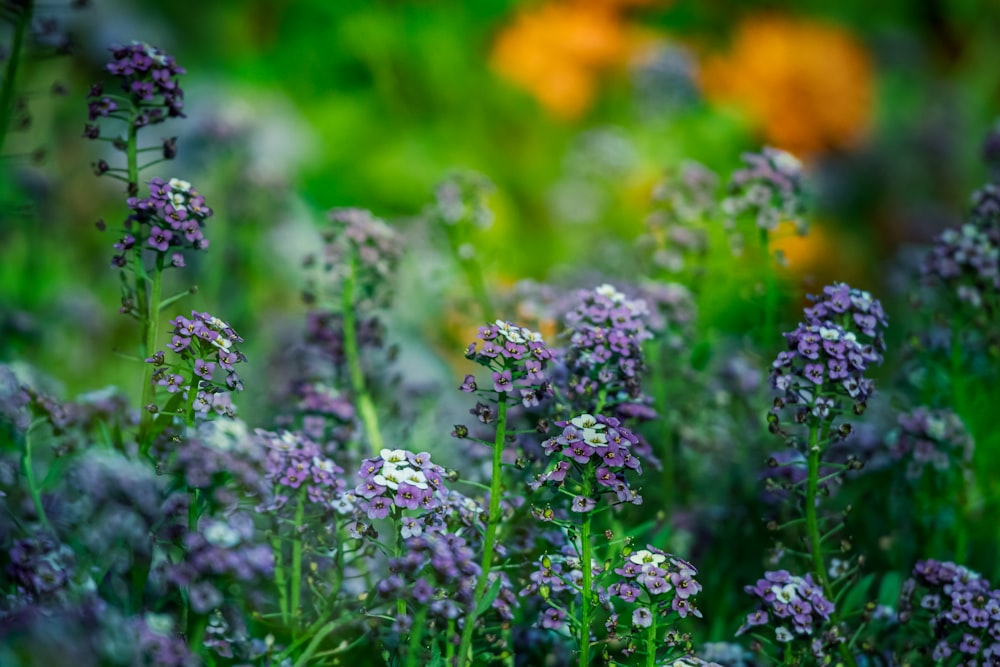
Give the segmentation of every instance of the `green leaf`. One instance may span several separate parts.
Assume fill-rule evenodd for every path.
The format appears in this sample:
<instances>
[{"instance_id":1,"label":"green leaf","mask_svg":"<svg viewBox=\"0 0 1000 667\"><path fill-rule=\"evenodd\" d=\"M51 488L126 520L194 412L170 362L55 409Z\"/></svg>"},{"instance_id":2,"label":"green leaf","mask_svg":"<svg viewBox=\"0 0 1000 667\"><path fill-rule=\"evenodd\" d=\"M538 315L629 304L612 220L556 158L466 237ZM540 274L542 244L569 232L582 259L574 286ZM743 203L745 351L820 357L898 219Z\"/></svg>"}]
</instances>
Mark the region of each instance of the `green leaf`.
<instances>
[{"instance_id":1,"label":"green leaf","mask_svg":"<svg viewBox=\"0 0 1000 667\"><path fill-rule=\"evenodd\" d=\"M848 590L844 595L843 600L840 604L841 611L841 615L848 615L856 609L859 609L865 605L868 597L868 592L875 578L875 574L871 573L865 576Z\"/></svg>"},{"instance_id":2,"label":"green leaf","mask_svg":"<svg viewBox=\"0 0 1000 667\"><path fill-rule=\"evenodd\" d=\"M475 611L475 616L477 617L484 613L492 604L498 596L501 585L501 578L497 577L492 584L481 601L478 604Z\"/></svg>"}]
</instances>

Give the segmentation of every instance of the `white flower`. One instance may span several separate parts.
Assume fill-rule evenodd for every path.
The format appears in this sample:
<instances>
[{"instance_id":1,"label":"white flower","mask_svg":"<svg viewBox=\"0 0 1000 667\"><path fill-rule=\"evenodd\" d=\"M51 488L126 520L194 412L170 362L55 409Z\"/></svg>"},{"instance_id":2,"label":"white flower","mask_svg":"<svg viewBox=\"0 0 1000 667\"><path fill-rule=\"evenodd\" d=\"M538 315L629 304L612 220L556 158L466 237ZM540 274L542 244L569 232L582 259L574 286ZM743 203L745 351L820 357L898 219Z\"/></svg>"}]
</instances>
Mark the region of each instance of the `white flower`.
<instances>
[{"instance_id":1,"label":"white flower","mask_svg":"<svg viewBox=\"0 0 1000 667\"><path fill-rule=\"evenodd\" d=\"M404 482L421 489L427 489L428 485L424 472L410 468L405 468L400 471L400 481Z\"/></svg>"},{"instance_id":2,"label":"white flower","mask_svg":"<svg viewBox=\"0 0 1000 667\"><path fill-rule=\"evenodd\" d=\"M398 489L399 482L403 480L403 471L391 462L386 462L378 474L373 477L374 483L384 486L394 490Z\"/></svg>"},{"instance_id":3,"label":"white flower","mask_svg":"<svg viewBox=\"0 0 1000 667\"><path fill-rule=\"evenodd\" d=\"M325 459L315 456L313 458L313 467L323 472L334 473L336 469L335 463L329 459Z\"/></svg>"},{"instance_id":4,"label":"white flower","mask_svg":"<svg viewBox=\"0 0 1000 667\"><path fill-rule=\"evenodd\" d=\"M792 633L788 629L784 627L778 627L775 632L775 636L776 640L780 642L785 643L792 641L793 637Z\"/></svg>"},{"instance_id":5,"label":"white flower","mask_svg":"<svg viewBox=\"0 0 1000 667\"><path fill-rule=\"evenodd\" d=\"M342 515L347 515L352 514L357 498L354 494L349 492L341 495L331 501L331 506L334 511Z\"/></svg>"},{"instance_id":6,"label":"white flower","mask_svg":"<svg viewBox=\"0 0 1000 667\"><path fill-rule=\"evenodd\" d=\"M802 170L802 165L801 161L791 154L786 151L778 149L772 149L772 160L776 167L789 172Z\"/></svg>"},{"instance_id":7,"label":"white flower","mask_svg":"<svg viewBox=\"0 0 1000 667\"><path fill-rule=\"evenodd\" d=\"M210 341L212 345L218 348L223 350L227 350L233 346L232 340L220 334L211 341Z\"/></svg>"},{"instance_id":8,"label":"white flower","mask_svg":"<svg viewBox=\"0 0 1000 667\"><path fill-rule=\"evenodd\" d=\"M819 329L819 336L825 340L835 341L841 339L841 333L839 329L820 326Z\"/></svg>"},{"instance_id":9,"label":"white flower","mask_svg":"<svg viewBox=\"0 0 1000 667\"><path fill-rule=\"evenodd\" d=\"M607 445L607 439L605 434L593 428L584 428L582 436L583 439L588 445L595 446Z\"/></svg>"},{"instance_id":10,"label":"white flower","mask_svg":"<svg viewBox=\"0 0 1000 667\"><path fill-rule=\"evenodd\" d=\"M204 533L205 539L211 544L218 547L226 548L230 548L236 545L240 542L240 536L236 531L226 524L218 521L214 521L209 524Z\"/></svg>"},{"instance_id":11,"label":"white flower","mask_svg":"<svg viewBox=\"0 0 1000 667\"><path fill-rule=\"evenodd\" d=\"M634 552L630 554L629 559L632 563L641 565L648 564L652 564L656 566L666 561L666 557L664 555L654 553L648 550L643 549Z\"/></svg>"},{"instance_id":12,"label":"white flower","mask_svg":"<svg viewBox=\"0 0 1000 667\"><path fill-rule=\"evenodd\" d=\"M936 440L943 440L946 435L946 421L938 417L928 417L926 430L929 437Z\"/></svg>"},{"instance_id":13,"label":"white flower","mask_svg":"<svg viewBox=\"0 0 1000 667\"><path fill-rule=\"evenodd\" d=\"M794 582L783 585L776 585L772 586L771 591L776 597L780 601L787 604L795 601L799 599L798 593Z\"/></svg>"},{"instance_id":14,"label":"white flower","mask_svg":"<svg viewBox=\"0 0 1000 667\"><path fill-rule=\"evenodd\" d=\"M169 179L169 184L172 190L178 190L184 192L189 192L192 186L191 186L190 182L175 178Z\"/></svg>"},{"instance_id":15,"label":"white flower","mask_svg":"<svg viewBox=\"0 0 1000 667\"><path fill-rule=\"evenodd\" d=\"M393 450L385 449L380 450L380 457L386 462L394 464L406 461L406 451L398 449Z\"/></svg>"},{"instance_id":16,"label":"white flower","mask_svg":"<svg viewBox=\"0 0 1000 667\"><path fill-rule=\"evenodd\" d=\"M604 425L598 423L594 416L588 414L584 414L572 419L571 423L578 428L585 429L603 429Z\"/></svg>"}]
</instances>

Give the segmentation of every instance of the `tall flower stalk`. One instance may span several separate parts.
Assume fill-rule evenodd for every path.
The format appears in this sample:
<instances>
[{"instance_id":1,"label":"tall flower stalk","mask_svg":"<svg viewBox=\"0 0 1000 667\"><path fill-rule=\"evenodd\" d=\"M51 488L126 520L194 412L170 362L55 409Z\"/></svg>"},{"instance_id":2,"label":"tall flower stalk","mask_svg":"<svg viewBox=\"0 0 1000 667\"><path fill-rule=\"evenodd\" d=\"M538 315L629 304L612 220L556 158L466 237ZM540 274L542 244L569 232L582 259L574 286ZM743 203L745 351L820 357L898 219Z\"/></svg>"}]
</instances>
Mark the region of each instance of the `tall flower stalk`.
<instances>
[{"instance_id":1,"label":"tall flower stalk","mask_svg":"<svg viewBox=\"0 0 1000 667\"><path fill-rule=\"evenodd\" d=\"M823 453L834 437L847 437L852 427L842 420L849 405L860 416L874 392L874 381L865 376L870 368L881 363L885 349L883 330L886 325L886 318L880 303L869 294L840 283L825 287L822 295L813 299L814 305L805 310L805 319L793 332L784 334L789 348L780 353L772 366L771 383L779 393L767 417L771 430L783 436L792 444L804 441L782 426L782 415L794 414L793 424L805 427L804 452L806 467L804 505L806 533L813 579L820 587L825 600L832 601L836 598L824 556L824 539L819 512L819 485L830 480L821 476L821 465L843 472L849 466L824 463ZM850 647L845 638L836 640L837 649L848 666L856 664ZM835 633L839 633L842 619L839 609L831 608L829 614ZM790 642L794 635L786 628L779 626L779 641ZM811 649L815 658L826 649L819 647ZM757 624L748 620L748 627Z\"/></svg>"},{"instance_id":2,"label":"tall flower stalk","mask_svg":"<svg viewBox=\"0 0 1000 667\"><path fill-rule=\"evenodd\" d=\"M176 156L176 138L165 139L161 147L139 148L139 133L141 129L173 117L183 117L183 92L177 78L186 71L161 49L134 41L131 45L111 47L112 57L104 69L119 79L122 94L106 93L102 84L94 84L89 95L89 121L84 130L85 138L107 141L125 156L125 167L111 167L103 158L94 164L95 173L125 181L131 215L125 221L125 234L115 247L119 252L111 263L132 279L123 296L122 312L134 316L140 325L140 358L148 358L157 347L161 309L166 305L162 299L162 278L166 268L184 266L184 259L175 246L187 246L203 250L208 244L200 230L205 219L211 215L203 200L182 181L173 178L169 184L154 179L149 199L139 199L139 178L141 171ZM141 453L147 454L152 443L156 405L151 366L143 367L141 390L141 414L138 437ZM125 123L125 136L102 136L102 127L109 119ZM150 150L161 151L162 157L140 165L140 154ZM155 250L152 263L147 263L146 254Z\"/></svg>"},{"instance_id":3,"label":"tall flower stalk","mask_svg":"<svg viewBox=\"0 0 1000 667\"><path fill-rule=\"evenodd\" d=\"M470 344L466 353L467 358L489 369L492 379L492 392L495 409L481 402L471 411L484 424L494 425L495 432L492 445L487 522L482 548L481 568L474 590L474 599L479 601L485 593L493 571L498 532L501 520L501 500L503 492L503 455L508 434L507 429L508 404L519 392L521 404L534 406L550 392L544 370L552 356L540 334L499 319L492 325L480 327L477 340ZM459 660L472 665L472 643L476 622L480 612L478 607L465 617L458 653ZM460 388L469 393L478 393L479 388L473 375L467 375ZM455 434L467 438L469 429L460 425Z\"/></svg>"},{"instance_id":4,"label":"tall flower stalk","mask_svg":"<svg viewBox=\"0 0 1000 667\"><path fill-rule=\"evenodd\" d=\"M431 208L430 217L444 230L452 256L462 272L480 310L483 321L493 321L495 316L492 300L486 286L482 265L475 247L476 230L488 228L492 224L493 214L485 202L494 188L492 182L485 176L471 171L456 172L438 184L435 190L435 201Z\"/></svg>"},{"instance_id":5,"label":"tall flower stalk","mask_svg":"<svg viewBox=\"0 0 1000 667\"><path fill-rule=\"evenodd\" d=\"M367 210L343 208L329 211L330 226L324 233L324 244L320 261L321 275L310 284L310 293L320 300L315 320L338 320L340 331L324 332L329 341L320 341L328 344L335 341L334 361L347 377L343 389L349 392L362 422L369 454L377 455L383 448L384 441L363 355L361 325L370 323L361 317L369 318L375 329L379 328L376 311L390 305L392 293L390 282L402 253L402 241L391 227Z\"/></svg>"}]
</instances>

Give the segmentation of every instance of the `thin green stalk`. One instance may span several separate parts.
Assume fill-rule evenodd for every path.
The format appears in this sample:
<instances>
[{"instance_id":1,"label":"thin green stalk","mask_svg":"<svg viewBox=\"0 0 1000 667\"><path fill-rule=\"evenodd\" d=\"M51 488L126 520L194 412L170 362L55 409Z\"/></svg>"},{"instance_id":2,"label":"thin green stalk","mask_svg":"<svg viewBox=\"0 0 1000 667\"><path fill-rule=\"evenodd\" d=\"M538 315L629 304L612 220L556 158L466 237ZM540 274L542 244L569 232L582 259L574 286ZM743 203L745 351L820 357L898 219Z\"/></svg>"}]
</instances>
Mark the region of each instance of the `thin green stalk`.
<instances>
[{"instance_id":1,"label":"thin green stalk","mask_svg":"<svg viewBox=\"0 0 1000 667\"><path fill-rule=\"evenodd\" d=\"M304 652L294 664L293 667L305 667L309 662L318 647L325 637L336 629L336 622L332 621L324 626L316 633Z\"/></svg>"},{"instance_id":2,"label":"thin green stalk","mask_svg":"<svg viewBox=\"0 0 1000 667\"><path fill-rule=\"evenodd\" d=\"M288 583L285 575L284 566L283 546L280 536L275 535L272 539L272 548L275 559L275 583L278 590L279 606L281 614L282 622L286 627L290 625L288 601Z\"/></svg>"},{"instance_id":3,"label":"thin green stalk","mask_svg":"<svg viewBox=\"0 0 1000 667\"><path fill-rule=\"evenodd\" d=\"M40 522L47 530L51 531L52 527L47 517L42 503L40 490L37 484L34 473L32 459L31 434L35 423L32 423L26 432L24 438L24 449L21 460L23 472L25 476L31 498Z\"/></svg>"},{"instance_id":4,"label":"thin green stalk","mask_svg":"<svg viewBox=\"0 0 1000 667\"><path fill-rule=\"evenodd\" d=\"M416 667L422 663L420 662L421 642L423 634L423 629L426 622L427 612L427 607L423 607L417 614L413 621L409 639L406 663L406 667Z\"/></svg>"},{"instance_id":5,"label":"thin green stalk","mask_svg":"<svg viewBox=\"0 0 1000 667\"><path fill-rule=\"evenodd\" d=\"M486 322L493 322L495 317L490 297L478 262L474 259L462 260L460 258L460 263L465 273L475 299L480 307L483 317Z\"/></svg>"},{"instance_id":6,"label":"thin green stalk","mask_svg":"<svg viewBox=\"0 0 1000 667\"><path fill-rule=\"evenodd\" d=\"M454 664L455 650L455 644L449 639L455 635L456 623L454 619L449 619L447 627L448 627L447 635L445 641L445 664L450 666Z\"/></svg>"},{"instance_id":7,"label":"thin green stalk","mask_svg":"<svg viewBox=\"0 0 1000 667\"><path fill-rule=\"evenodd\" d=\"M769 233L766 229L760 229L760 240L763 252L765 272L765 309L763 325L762 345L766 347L773 344L774 331L776 326L778 292L776 282L776 275L770 252Z\"/></svg>"},{"instance_id":8,"label":"thin green stalk","mask_svg":"<svg viewBox=\"0 0 1000 667\"><path fill-rule=\"evenodd\" d=\"M13 116L16 81L21 59L26 34L32 20L34 4L32 0L25 0L15 22L13 38L5 69L3 81L0 85L0 154L2 152L8 130Z\"/></svg>"},{"instance_id":9,"label":"thin green stalk","mask_svg":"<svg viewBox=\"0 0 1000 667\"><path fill-rule=\"evenodd\" d=\"M955 413L959 415L966 408L964 392L963 363L960 330L957 325L952 330L950 356L950 374L953 408ZM958 503L955 509L955 561L959 563L965 562L967 556L968 538L966 522L967 498L964 478L958 484Z\"/></svg>"},{"instance_id":10,"label":"thin green stalk","mask_svg":"<svg viewBox=\"0 0 1000 667\"><path fill-rule=\"evenodd\" d=\"M819 429L817 425L810 423L808 438L809 448L807 462L806 520L808 541L813 563L814 574L821 585L826 599L832 602L834 599L822 552L822 539L820 535L816 504L818 489L819 470L821 451L819 444ZM846 643L841 643L838 648L842 658L849 667L857 667L854 657ZM840 626L840 620L839 610L835 606L831 618L835 626Z\"/></svg>"},{"instance_id":11,"label":"thin green stalk","mask_svg":"<svg viewBox=\"0 0 1000 667\"><path fill-rule=\"evenodd\" d=\"M348 274L345 279L342 290L342 310L344 333L344 349L350 377L358 408L373 454L377 456L383 447L383 443L379 428L377 414L372 399L366 388L364 374L362 369L357 334L357 327L354 309L354 293L356 285L356 258L352 255L349 263Z\"/></svg>"},{"instance_id":12,"label":"thin green stalk","mask_svg":"<svg viewBox=\"0 0 1000 667\"><path fill-rule=\"evenodd\" d=\"M658 615L655 610L652 613L651 626L647 629L646 646L646 667L655 667L656 661L657 635L657 627Z\"/></svg>"},{"instance_id":13,"label":"thin green stalk","mask_svg":"<svg viewBox=\"0 0 1000 667\"><path fill-rule=\"evenodd\" d=\"M580 640L580 667L590 667L590 637L591 615L593 604L591 520L591 512L584 512L581 525L581 565L583 577ZM589 475L589 471L584 481L583 497L589 497L591 492Z\"/></svg>"},{"instance_id":14,"label":"thin green stalk","mask_svg":"<svg viewBox=\"0 0 1000 667\"><path fill-rule=\"evenodd\" d=\"M293 529L292 556L291 589L290 612L293 617L293 637L297 634L300 625L299 620L301 613L300 605L301 599L301 585L303 550L303 542L299 533L299 529L303 524L306 499L306 485L302 484L299 490Z\"/></svg>"},{"instance_id":15,"label":"thin green stalk","mask_svg":"<svg viewBox=\"0 0 1000 667\"><path fill-rule=\"evenodd\" d=\"M396 559L402 557L404 550L404 540L402 536L402 527L401 523L402 515L402 510L397 507L393 507L393 524L396 535L395 550L394 555ZM401 617L406 614L406 601L401 597L397 599L397 614Z\"/></svg>"},{"instance_id":16,"label":"thin green stalk","mask_svg":"<svg viewBox=\"0 0 1000 667\"><path fill-rule=\"evenodd\" d=\"M499 393L496 434L492 462L489 511L481 565L481 571L472 597L475 606L483 597L491 570L497 531L500 520L500 505L502 474L501 464L506 435L507 407L507 393ZM459 659L467 665L472 665L471 645L477 614L474 607L465 620L458 653Z\"/></svg>"}]
</instances>

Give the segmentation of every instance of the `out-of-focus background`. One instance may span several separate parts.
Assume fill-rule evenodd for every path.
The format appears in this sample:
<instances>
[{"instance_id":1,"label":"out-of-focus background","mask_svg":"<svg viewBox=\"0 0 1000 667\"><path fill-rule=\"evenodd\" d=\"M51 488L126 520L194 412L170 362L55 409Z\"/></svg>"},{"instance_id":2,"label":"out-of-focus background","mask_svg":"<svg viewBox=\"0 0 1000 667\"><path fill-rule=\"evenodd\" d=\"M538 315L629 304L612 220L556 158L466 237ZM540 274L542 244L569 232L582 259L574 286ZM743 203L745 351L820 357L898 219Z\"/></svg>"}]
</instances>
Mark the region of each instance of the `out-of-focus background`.
<instances>
[{"instance_id":1,"label":"out-of-focus background","mask_svg":"<svg viewBox=\"0 0 1000 667\"><path fill-rule=\"evenodd\" d=\"M595 275L629 278L629 251L642 231L654 183L687 158L727 174L738 166L741 152L769 145L786 149L803 160L817 189L811 235L783 243L791 277L803 290L840 278L886 294L909 245L922 243L961 218L969 193L989 177L984 140L1000 110L1000 5L969 0L798 2L603 0L474 1L224 0L189 2L96 0L80 10L41 7L35 40L72 38L71 55L28 60L19 79L25 115L7 141L0 173L0 350L4 359L24 359L59 377L69 395L114 383L134 384L134 365L109 353L135 350L134 324L117 315L118 278L109 266L113 236L94 227L101 217L116 227L124 216L122 183L92 175L91 163L115 157L106 145L81 139L89 85L103 79L109 44L141 40L160 46L189 71L184 79L188 118L154 127L146 140L178 136L179 157L145 172L143 178L179 176L194 183L214 209L211 251L182 278L199 284L198 307L226 317L246 338L261 381L267 374L265 359L299 321L300 257L314 248L324 211L335 206L362 206L406 229L417 229L436 182L454 168L475 168L495 181L495 224L482 237L480 251L490 283L499 286L593 270ZM415 237L402 322L433 342L435 327L461 326L462 314L426 295L447 291L448 276ZM739 287L722 285L705 311L724 327L729 311L744 308Z\"/></svg>"}]
</instances>

